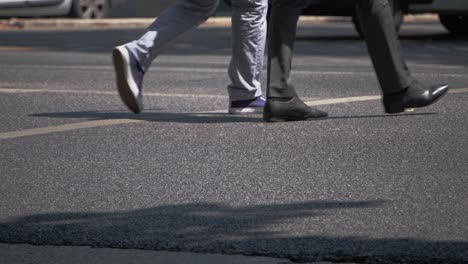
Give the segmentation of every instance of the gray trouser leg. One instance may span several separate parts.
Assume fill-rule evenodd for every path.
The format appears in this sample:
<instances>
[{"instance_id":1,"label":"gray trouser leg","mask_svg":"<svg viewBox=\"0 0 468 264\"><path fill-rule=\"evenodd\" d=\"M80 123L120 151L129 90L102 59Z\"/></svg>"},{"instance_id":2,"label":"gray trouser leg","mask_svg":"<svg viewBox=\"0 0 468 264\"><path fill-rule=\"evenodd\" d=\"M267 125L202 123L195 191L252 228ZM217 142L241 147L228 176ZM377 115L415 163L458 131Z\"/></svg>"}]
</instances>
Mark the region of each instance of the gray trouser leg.
<instances>
[{"instance_id":1,"label":"gray trouser leg","mask_svg":"<svg viewBox=\"0 0 468 264\"><path fill-rule=\"evenodd\" d=\"M297 22L302 9L307 2L303 0L276 0L273 2L269 25L269 32L268 67L267 97L292 97L296 95L295 89L290 85L289 81L291 68L292 56L296 34Z\"/></svg>"},{"instance_id":2,"label":"gray trouser leg","mask_svg":"<svg viewBox=\"0 0 468 264\"><path fill-rule=\"evenodd\" d=\"M169 43L185 32L196 27L208 19L215 11L218 4L218 0L178 0L175 4L166 9L148 28L141 38L127 44L127 46L132 54L137 58L137 60L144 71L148 69L152 62Z\"/></svg>"},{"instance_id":3,"label":"gray trouser leg","mask_svg":"<svg viewBox=\"0 0 468 264\"><path fill-rule=\"evenodd\" d=\"M358 0L357 7L358 16L359 16L369 52L382 90L384 94L399 92L408 87L412 83L413 79L407 67L403 58L397 33L394 27L394 22L388 0Z\"/></svg>"},{"instance_id":4,"label":"gray trouser leg","mask_svg":"<svg viewBox=\"0 0 468 264\"><path fill-rule=\"evenodd\" d=\"M228 74L232 83L228 87L229 96L231 100L242 100L251 99L262 95L261 86L261 75L263 67L267 26L266 17L268 6L268 0L232 0L232 56L229 67Z\"/></svg>"}]
</instances>

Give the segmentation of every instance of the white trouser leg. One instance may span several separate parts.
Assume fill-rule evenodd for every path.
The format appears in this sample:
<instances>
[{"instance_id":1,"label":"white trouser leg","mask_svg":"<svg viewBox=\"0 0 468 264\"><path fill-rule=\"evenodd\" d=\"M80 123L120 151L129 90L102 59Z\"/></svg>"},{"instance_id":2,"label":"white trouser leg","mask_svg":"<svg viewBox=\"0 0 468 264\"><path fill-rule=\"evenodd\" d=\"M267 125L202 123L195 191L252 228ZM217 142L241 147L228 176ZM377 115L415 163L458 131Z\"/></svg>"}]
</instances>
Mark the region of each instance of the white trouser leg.
<instances>
[{"instance_id":1,"label":"white trouser leg","mask_svg":"<svg viewBox=\"0 0 468 264\"><path fill-rule=\"evenodd\" d=\"M126 46L135 57L144 71L147 71L152 62L169 43L185 32L196 27L206 21L216 10L218 4L218 0L179 0L167 9L149 26L144 34L137 40L130 42Z\"/></svg>"},{"instance_id":2,"label":"white trouser leg","mask_svg":"<svg viewBox=\"0 0 468 264\"><path fill-rule=\"evenodd\" d=\"M268 6L268 0L232 0L232 58L230 63L228 72L231 83L228 87L229 96L231 100L242 100L251 99L262 95L261 86L261 75L263 67L267 27L267 23L266 18Z\"/></svg>"}]
</instances>

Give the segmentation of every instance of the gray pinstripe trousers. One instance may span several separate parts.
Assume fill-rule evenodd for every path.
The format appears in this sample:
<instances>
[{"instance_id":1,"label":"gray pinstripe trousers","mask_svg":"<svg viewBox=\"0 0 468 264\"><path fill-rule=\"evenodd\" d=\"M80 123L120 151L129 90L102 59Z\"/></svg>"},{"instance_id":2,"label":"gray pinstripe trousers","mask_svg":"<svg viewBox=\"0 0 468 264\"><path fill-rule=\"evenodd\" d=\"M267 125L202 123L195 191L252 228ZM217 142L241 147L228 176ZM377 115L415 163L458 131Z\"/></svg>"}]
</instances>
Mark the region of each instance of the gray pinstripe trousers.
<instances>
[{"instance_id":1,"label":"gray pinstripe trousers","mask_svg":"<svg viewBox=\"0 0 468 264\"><path fill-rule=\"evenodd\" d=\"M266 17L268 5L268 0L232 0L232 57L229 66L228 72L231 82L228 86L228 92L231 100L242 100L255 98L262 95L260 79L263 65L267 26ZM175 4L166 9L148 28L144 34L137 40L131 42L125 45L137 59L144 72L148 69L155 58L173 41L183 33L195 28L207 20L215 11L219 0L178 0Z\"/></svg>"}]
</instances>

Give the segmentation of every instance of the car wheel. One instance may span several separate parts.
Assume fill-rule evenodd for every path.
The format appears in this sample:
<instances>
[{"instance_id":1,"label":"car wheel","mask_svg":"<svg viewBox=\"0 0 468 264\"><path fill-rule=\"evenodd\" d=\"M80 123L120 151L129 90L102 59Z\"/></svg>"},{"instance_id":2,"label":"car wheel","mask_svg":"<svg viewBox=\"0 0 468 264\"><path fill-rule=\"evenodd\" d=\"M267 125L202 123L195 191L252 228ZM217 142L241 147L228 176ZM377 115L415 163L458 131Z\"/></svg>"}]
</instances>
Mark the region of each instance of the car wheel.
<instances>
[{"instance_id":1,"label":"car wheel","mask_svg":"<svg viewBox=\"0 0 468 264\"><path fill-rule=\"evenodd\" d=\"M71 9L69 15L71 17L77 18L92 19L103 18L107 17L109 10L109 5L108 0L73 0Z\"/></svg>"},{"instance_id":2,"label":"car wheel","mask_svg":"<svg viewBox=\"0 0 468 264\"><path fill-rule=\"evenodd\" d=\"M440 13L439 17L442 24L449 32L456 36L468 36L468 15L441 15Z\"/></svg>"},{"instance_id":3,"label":"car wheel","mask_svg":"<svg viewBox=\"0 0 468 264\"><path fill-rule=\"evenodd\" d=\"M394 25L397 32L399 32L401 26L403 21L404 13L403 15L403 10L399 0L389 0L389 3L391 7L392 13L392 15L394 19ZM356 11L355 10L352 17L352 21L356 30L363 39L364 35L362 29L361 23Z\"/></svg>"}]
</instances>

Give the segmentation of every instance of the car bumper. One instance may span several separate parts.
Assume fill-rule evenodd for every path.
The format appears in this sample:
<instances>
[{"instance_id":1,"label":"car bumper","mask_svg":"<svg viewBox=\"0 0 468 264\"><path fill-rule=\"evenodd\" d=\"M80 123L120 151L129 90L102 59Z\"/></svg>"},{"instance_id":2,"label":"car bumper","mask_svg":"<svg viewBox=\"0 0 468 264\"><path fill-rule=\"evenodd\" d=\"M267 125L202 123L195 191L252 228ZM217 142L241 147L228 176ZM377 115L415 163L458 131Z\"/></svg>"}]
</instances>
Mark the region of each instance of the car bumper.
<instances>
[{"instance_id":1,"label":"car bumper","mask_svg":"<svg viewBox=\"0 0 468 264\"><path fill-rule=\"evenodd\" d=\"M33 7L33 6L24 7L10 8L0 8L0 17L28 17L51 16L63 16L68 14L70 10L72 4L72 0L61 0L59 3L52 6L37 6Z\"/></svg>"}]
</instances>

